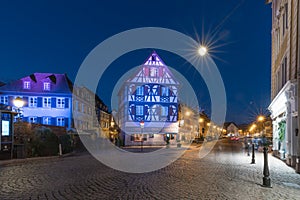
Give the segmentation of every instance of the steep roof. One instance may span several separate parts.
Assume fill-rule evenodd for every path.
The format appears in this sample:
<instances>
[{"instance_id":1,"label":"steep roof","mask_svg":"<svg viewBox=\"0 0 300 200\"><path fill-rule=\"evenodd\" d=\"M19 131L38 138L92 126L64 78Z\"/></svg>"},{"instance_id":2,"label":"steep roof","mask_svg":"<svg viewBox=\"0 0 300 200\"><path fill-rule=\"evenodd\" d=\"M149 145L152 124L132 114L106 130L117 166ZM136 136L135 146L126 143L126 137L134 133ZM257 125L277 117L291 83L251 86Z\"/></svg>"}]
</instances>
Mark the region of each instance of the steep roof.
<instances>
[{"instance_id":1,"label":"steep roof","mask_svg":"<svg viewBox=\"0 0 300 200\"><path fill-rule=\"evenodd\" d=\"M73 84L67 76L66 74L43 73L42 73L35 73L30 75L11 82L4 85L0 87L0 91L22 92L23 93L72 93L73 85L72 87ZM49 82L50 84L50 89L49 91L45 91L43 87L43 82ZM30 88L25 90L24 86L24 82L30 82Z\"/></svg>"},{"instance_id":2,"label":"steep roof","mask_svg":"<svg viewBox=\"0 0 300 200\"><path fill-rule=\"evenodd\" d=\"M167 66L155 51L153 51L148 57L144 63L140 66L136 72L131 78L127 80L127 82L144 83L155 83L162 84L179 85L179 82L177 81L172 73Z\"/></svg>"},{"instance_id":3,"label":"steep roof","mask_svg":"<svg viewBox=\"0 0 300 200\"><path fill-rule=\"evenodd\" d=\"M233 122L225 122L223 126L224 129L227 129L230 124L232 124L238 128L238 126Z\"/></svg>"}]
</instances>

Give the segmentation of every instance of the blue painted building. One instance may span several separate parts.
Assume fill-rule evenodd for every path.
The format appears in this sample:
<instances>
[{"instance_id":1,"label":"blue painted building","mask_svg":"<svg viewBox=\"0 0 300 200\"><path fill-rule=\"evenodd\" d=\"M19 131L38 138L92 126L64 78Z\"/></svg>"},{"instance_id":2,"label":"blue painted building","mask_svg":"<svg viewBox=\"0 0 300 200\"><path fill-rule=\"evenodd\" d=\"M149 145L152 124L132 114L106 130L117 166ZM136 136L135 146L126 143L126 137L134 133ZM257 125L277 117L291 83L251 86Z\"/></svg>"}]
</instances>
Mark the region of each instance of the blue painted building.
<instances>
[{"instance_id":1,"label":"blue painted building","mask_svg":"<svg viewBox=\"0 0 300 200\"><path fill-rule=\"evenodd\" d=\"M21 114L22 120L32 123L36 123L52 125L59 126L64 126L69 129L71 128L72 124L72 92L73 84L69 79L66 74L38 73L34 73L34 74L27 76L15 81L11 82L0 87L0 103L11 106L16 110L13 101L16 97L20 97L24 100L24 105L21 109Z\"/></svg>"}]
</instances>

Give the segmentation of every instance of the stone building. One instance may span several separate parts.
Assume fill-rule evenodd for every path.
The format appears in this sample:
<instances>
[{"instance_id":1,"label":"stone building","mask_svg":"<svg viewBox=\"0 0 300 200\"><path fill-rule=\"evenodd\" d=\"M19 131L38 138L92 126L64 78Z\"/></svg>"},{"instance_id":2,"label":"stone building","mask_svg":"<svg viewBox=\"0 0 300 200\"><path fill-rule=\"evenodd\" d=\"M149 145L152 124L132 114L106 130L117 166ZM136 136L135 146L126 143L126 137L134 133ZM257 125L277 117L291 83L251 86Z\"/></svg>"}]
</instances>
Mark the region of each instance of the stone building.
<instances>
[{"instance_id":1,"label":"stone building","mask_svg":"<svg viewBox=\"0 0 300 200\"><path fill-rule=\"evenodd\" d=\"M278 156L288 164L294 167L296 166L297 148L299 152L299 144L297 144L297 140L299 140L298 131L298 114L299 92L297 92L299 75L299 4L299 0L267 0L266 3L270 3L272 8L272 29L271 31L272 37L271 88L271 103L268 108L271 113L271 117L273 121L273 149L274 155Z\"/></svg>"}]
</instances>

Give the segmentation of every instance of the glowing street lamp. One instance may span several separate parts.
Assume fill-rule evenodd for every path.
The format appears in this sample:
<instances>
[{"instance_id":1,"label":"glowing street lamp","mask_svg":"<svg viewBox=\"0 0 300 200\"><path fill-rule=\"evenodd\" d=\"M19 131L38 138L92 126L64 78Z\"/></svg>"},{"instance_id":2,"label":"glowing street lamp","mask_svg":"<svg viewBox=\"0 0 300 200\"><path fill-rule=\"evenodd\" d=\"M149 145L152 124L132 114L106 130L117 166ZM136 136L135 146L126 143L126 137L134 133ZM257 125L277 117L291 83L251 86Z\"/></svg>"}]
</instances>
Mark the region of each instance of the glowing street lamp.
<instances>
[{"instance_id":1,"label":"glowing street lamp","mask_svg":"<svg viewBox=\"0 0 300 200\"><path fill-rule=\"evenodd\" d=\"M261 115L257 117L257 121L261 122L265 120L265 117Z\"/></svg>"},{"instance_id":2,"label":"glowing street lamp","mask_svg":"<svg viewBox=\"0 0 300 200\"><path fill-rule=\"evenodd\" d=\"M22 98L20 97L16 97L13 101L14 106L17 107L18 116L18 120L20 120L21 116L21 112L20 114L21 109L24 105L24 102Z\"/></svg>"},{"instance_id":3,"label":"glowing street lamp","mask_svg":"<svg viewBox=\"0 0 300 200\"><path fill-rule=\"evenodd\" d=\"M207 48L206 47L201 45L198 50L199 55L201 56L205 56L207 53Z\"/></svg>"},{"instance_id":4,"label":"glowing street lamp","mask_svg":"<svg viewBox=\"0 0 300 200\"><path fill-rule=\"evenodd\" d=\"M16 97L13 101L14 106L15 106L19 109L24 106L24 102L21 97Z\"/></svg>"},{"instance_id":5,"label":"glowing street lamp","mask_svg":"<svg viewBox=\"0 0 300 200\"><path fill-rule=\"evenodd\" d=\"M199 122L201 123L205 121L204 120L203 118L199 118Z\"/></svg>"}]
</instances>

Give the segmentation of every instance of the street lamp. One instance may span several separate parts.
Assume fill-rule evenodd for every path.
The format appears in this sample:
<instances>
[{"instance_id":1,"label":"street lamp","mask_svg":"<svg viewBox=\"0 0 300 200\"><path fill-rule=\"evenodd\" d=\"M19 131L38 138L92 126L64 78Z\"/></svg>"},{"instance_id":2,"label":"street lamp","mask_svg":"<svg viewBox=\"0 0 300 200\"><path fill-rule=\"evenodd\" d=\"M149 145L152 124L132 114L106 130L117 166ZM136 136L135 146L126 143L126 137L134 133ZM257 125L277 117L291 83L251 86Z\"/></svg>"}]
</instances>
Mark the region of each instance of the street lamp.
<instances>
[{"instance_id":1,"label":"street lamp","mask_svg":"<svg viewBox=\"0 0 300 200\"><path fill-rule=\"evenodd\" d=\"M140 121L141 133L141 151L143 151L143 131L144 125L144 121Z\"/></svg>"},{"instance_id":2,"label":"street lamp","mask_svg":"<svg viewBox=\"0 0 300 200\"><path fill-rule=\"evenodd\" d=\"M263 181L263 187L271 187L271 180L269 176L271 174L269 174L268 157L268 145L267 141L265 137L264 130L264 123L265 117L262 115L261 115L257 117L257 121L262 123L262 135L264 140L263 141L263 151L264 159L263 176L264 174Z\"/></svg>"},{"instance_id":3,"label":"street lamp","mask_svg":"<svg viewBox=\"0 0 300 200\"><path fill-rule=\"evenodd\" d=\"M207 53L207 48L206 47L201 45L198 50L199 55L201 56L205 56Z\"/></svg>"},{"instance_id":4,"label":"street lamp","mask_svg":"<svg viewBox=\"0 0 300 200\"><path fill-rule=\"evenodd\" d=\"M252 141L252 159L251 164L255 164L255 145ZM256 124L253 124L250 129L249 131L251 131L255 129L256 128Z\"/></svg>"},{"instance_id":5,"label":"street lamp","mask_svg":"<svg viewBox=\"0 0 300 200\"><path fill-rule=\"evenodd\" d=\"M21 112L20 114L21 109L24 105L24 102L22 98L20 97L16 97L13 101L14 106L17 107L18 116L18 120L20 120L21 116Z\"/></svg>"}]
</instances>

